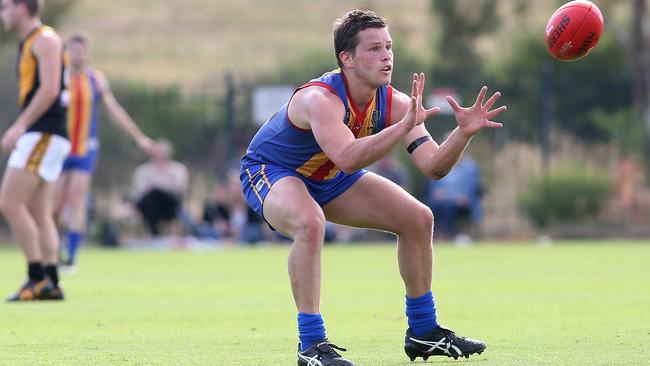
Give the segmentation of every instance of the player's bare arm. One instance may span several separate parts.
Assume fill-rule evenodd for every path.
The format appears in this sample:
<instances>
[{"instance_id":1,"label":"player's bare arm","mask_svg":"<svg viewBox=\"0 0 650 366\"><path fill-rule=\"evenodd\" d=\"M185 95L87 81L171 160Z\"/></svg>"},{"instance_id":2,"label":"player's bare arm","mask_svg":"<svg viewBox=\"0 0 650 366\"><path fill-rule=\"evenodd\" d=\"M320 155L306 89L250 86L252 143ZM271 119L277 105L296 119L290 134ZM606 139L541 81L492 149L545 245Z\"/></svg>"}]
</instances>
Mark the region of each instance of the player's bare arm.
<instances>
[{"instance_id":1,"label":"player's bare arm","mask_svg":"<svg viewBox=\"0 0 650 366\"><path fill-rule=\"evenodd\" d=\"M111 120L128 133L136 142L141 149L150 156L153 156L156 152L156 146L155 142L145 135L135 123L123 108L117 101L113 94L107 77L101 71L95 70L94 72L95 76L98 81L100 91L103 103L107 109L111 117Z\"/></svg>"},{"instance_id":2,"label":"player's bare arm","mask_svg":"<svg viewBox=\"0 0 650 366\"><path fill-rule=\"evenodd\" d=\"M52 32L44 32L34 43L32 50L33 53L38 60L38 69L40 80L40 85L29 104L18 117L14 123L5 133L2 138L2 148L4 152L8 152L12 150L19 137L55 103L60 93L62 54L63 42L59 36Z\"/></svg>"},{"instance_id":3,"label":"player's bare arm","mask_svg":"<svg viewBox=\"0 0 650 366\"><path fill-rule=\"evenodd\" d=\"M340 168L345 172L352 172L365 167L380 159L391 151L414 127L423 123L425 119L439 112L439 108L426 109L422 108L422 94L424 87L424 76L415 74L413 79L412 86L412 94L407 111L401 121L377 134L357 139L349 129L342 123L345 113L344 107L338 98L328 91L318 88L309 88L299 91L291 102L289 110L289 116L300 128L311 128L318 143L327 156Z\"/></svg>"},{"instance_id":4,"label":"player's bare arm","mask_svg":"<svg viewBox=\"0 0 650 366\"><path fill-rule=\"evenodd\" d=\"M460 158L471 139L474 135L484 128L501 128L503 124L492 121L493 118L506 111L507 107L503 106L493 109L492 108L501 95L499 91L495 93L484 103L484 99L488 88L484 86L480 91L474 104L470 107L462 107L449 95L446 99L454 111L458 126L442 144L438 145L430 136L424 125L416 127L403 139L403 143L411 155L412 159L421 172L435 179L441 179L449 172ZM405 95L395 93L396 97L402 101L395 104L404 106Z\"/></svg>"}]
</instances>

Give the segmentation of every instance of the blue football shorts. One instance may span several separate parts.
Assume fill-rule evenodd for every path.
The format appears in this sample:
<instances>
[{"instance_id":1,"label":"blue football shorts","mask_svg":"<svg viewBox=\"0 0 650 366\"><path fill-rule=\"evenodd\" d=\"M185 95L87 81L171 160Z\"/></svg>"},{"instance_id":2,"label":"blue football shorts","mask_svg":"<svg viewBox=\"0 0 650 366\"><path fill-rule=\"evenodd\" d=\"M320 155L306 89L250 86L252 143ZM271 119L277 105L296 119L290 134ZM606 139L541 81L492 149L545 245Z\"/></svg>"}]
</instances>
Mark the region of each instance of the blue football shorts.
<instances>
[{"instance_id":1,"label":"blue football shorts","mask_svg":"<svg viewBox=\"0 0 650 366\"><path fill-rule=\"evenodd\" d=\"M64 172L72 170L77 170L86 172L90 174L94 173L98 152L97 150L89 150L86 154L81 156L77 156L69 155L64 162L62 170Z\"/></svg>"},{"instance_id":2,"label":"blue football shorts","mask_svg":"<svg viewBox=\"0 0 650 366\"><path fill-rule=\"evenodd\" d=\"M311 180L290 169L271 164L253 162L242 164L240 178L245 199L251 208L264 219L263 210L264 201L271 187L280 179L288 176L292 176L301 179L316 202L322 207L342 194L348 189L366 173L366 170L360 170L348 175L342 171L329 180L317 181Z\"/></svg>"}]
</instances>

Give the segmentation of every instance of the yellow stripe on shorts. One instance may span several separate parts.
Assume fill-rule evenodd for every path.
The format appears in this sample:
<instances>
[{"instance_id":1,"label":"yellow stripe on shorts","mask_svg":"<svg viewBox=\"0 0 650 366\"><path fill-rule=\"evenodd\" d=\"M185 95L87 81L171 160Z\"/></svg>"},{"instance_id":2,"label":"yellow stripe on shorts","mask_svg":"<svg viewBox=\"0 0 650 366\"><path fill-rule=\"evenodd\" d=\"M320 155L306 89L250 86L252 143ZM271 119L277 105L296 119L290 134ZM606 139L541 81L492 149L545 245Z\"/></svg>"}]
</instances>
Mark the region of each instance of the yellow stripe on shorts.
<instances>
[{"instance_id":1,"label":"yellow stripe on shorts","mask_svg":"<svg viewBox=\"0 0 650 366\"><path fill-rule=\"evenodd\" d=\"M253 181L253 178L249 169L247 168L246 170L248 175L250 184L253 190L260 201L262 204L263 202L263 201L256 188Z\"/></svg>"},{"instance_id":2,"label":"yellow stripe on shorts","mask_svg":"<svg viewBox=\"0 0 650 366\"><path fill-rule=\"evenodd\" d=\"M46 153L50 143L52 135L48 133L43 133L39 140L31 152L28 159L25 170L32 173L37 174L40 166Z\"/></svg>"},{"instance_id":3,"label":"yellow stripe on shorts","mask_svg":"<svg viewBox=\"0 0 650 366\"><path fill-rule=\"evenodd\" d=\"M264 171L265 167L265 164L262 164L261 175L262 173L263 178L265 181L268 187L271 188L271 185L269 180L266 175Z\"/></svg>"}]
</instances>

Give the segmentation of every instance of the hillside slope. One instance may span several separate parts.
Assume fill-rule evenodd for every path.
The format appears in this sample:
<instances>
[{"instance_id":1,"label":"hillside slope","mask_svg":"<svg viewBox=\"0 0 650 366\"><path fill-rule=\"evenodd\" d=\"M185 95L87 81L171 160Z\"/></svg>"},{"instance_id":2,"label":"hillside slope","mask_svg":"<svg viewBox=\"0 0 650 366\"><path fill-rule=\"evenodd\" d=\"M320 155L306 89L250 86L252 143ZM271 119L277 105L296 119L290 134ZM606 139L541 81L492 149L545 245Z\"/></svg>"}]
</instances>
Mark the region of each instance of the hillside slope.
<instances>
[{"instance_id":1,"label":"hillside slope","mask_svg":"<svg viewBox=\"0 0 650 366\"><path fill-rule=\"evenodd\" d=\"M180 84L185 88L203 88L220 80L224 71L234 69L240 74L272 69L276 63L313 50L326 51L331 48L331 25L334 19L347 11L358 7L374 9L390 19L392 30L398 33L414 47L417 42L426 38L428 0L389 0L355 1L331 0L326 2L279 0L268 1L242 0L237 1L211 0L140 0L136 1L116 0L109 2L82 0L74 8L64 23L59 26L63 34L68 35L77 31L85 31L93 40L95 65L113 78L138 80L159 85Z\"/></svg>"}]
</instances>

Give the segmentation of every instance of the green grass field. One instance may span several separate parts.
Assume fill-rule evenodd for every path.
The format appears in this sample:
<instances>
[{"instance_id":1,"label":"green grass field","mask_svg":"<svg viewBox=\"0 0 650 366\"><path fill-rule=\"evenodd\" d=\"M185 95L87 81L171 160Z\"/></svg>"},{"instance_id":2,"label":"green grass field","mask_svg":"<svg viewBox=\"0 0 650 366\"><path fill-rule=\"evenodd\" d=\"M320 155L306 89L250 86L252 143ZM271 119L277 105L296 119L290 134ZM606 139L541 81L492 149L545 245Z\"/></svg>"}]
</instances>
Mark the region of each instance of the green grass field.
<instances>
[{"instance_id":1,"label":"green grass field","mask_svg":"<svg viewBox=\"0 0 650 366\"><path fill-rule=\"evenodd\" d=\"M67 298L63 303L0 304L0 365L295 365L296 333L295 314L286 272L287 247L229 248L205 252L152 252L83 250L79 274L63 277ZM465 249L443 245L437 246L434 285L439 319L457 332L487 341L489 349L481 355L457 361L446 358L430 359L428 364L526 365L650 365L650 244L629 242L559 243L549 247L522 244L502 245L480 244ZM396 268L395 247L388 245L337 246L325 248L324 258L322 310L330 340L349 349L345 355L360 365L411 365L402 348L405 326L403 288ZM24 263L18 250L0 248L0 290L9 295L23 279Z\"/></svg>"}]
</instances>

